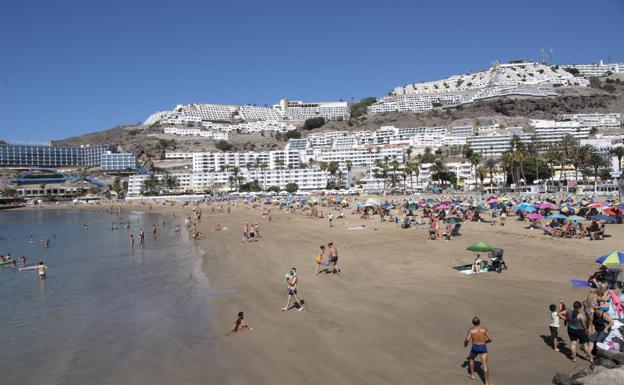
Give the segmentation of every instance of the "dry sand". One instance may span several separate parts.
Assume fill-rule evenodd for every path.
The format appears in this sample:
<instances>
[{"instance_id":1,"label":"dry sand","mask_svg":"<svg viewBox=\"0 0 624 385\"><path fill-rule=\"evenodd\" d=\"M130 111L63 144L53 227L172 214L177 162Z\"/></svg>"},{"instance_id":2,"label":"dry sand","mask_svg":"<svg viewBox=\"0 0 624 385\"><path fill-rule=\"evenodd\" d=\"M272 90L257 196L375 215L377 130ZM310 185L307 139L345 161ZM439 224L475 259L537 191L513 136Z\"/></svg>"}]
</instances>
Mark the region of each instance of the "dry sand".
<instances>
[{"instance_id":1,"label":"dry sand","mask_svg":"<svg viewBox=\"0 0 624 385\"><path fill-rule=\"evenodd\" d=\"M623 226L607 225L607 234L612 236L600 241L549 238L510 217L504 227L480 223L464 223L461 236L448 241L429 241L425 228L404 230L393 224L379 222L378 216L366 222L348 214L346 220L337 220L334 228L329 228L327 221L273 209L273 222L262 219L260 209L233 208L231 215L211 213L209 207L202 205L203 218L199 226L205 237L197 243L204 251L203 269L217 295L213 297L213 336L206 343L217 343L219 373L224 373L230 385L275 384L286 381L301 384L480 384L481 380L471 381L464 366L468 350L462 344L473 316L478 315L495 339L489 346L492 384L550 384L555 373L572 371L589 365L588 361L571 362L563 353L554 353L541 336L548 335L549 305L561 298L568 305L587 296L588 289L571 287L570 279L585 278L598 268L594 258L622 247ZM465 276L453 270L452 266L471 263L475 255L465 250L467 244L481 240L504 249L509 269L500 274L493 273ZM333 241L338 249L341 275L316 275L314 258L320 245ZM305 311L281 311L287 296L284 275L292 266L298 269L300 297L305 301ZM262 237L258 242L242 243L242 225L244 221L260 223ZM231 334L230 330L239 311L243 311L254 330ZM153 206L153 212L178 211L179 222L192 208ZM229 227L227 231L213 231L216 223ZM568 346L568 338L563 325L559 332ZM365 230L347 229L365 223ZM147 210L147 206L135 206L128 210Z\"/></svg>"},{"instance_id":2,"label":"dry sand","mask_svg":"<svg viewBox=\"0 0 624 385\"><path fill-rule=\"evenodd\" d=\"M330 229L326 221L273 209L273 222L262 220L259 209L237 208L231 214L212 215L205 208L202 226L206 238L199 242L205 251L204 268L213 289L223 293L214 298L215 313L214 326L220 355L219 364L232 384L274 384L286 381L301 384L470 384L463 366L468 352L462 344L473 316L478 315L494 337L490 350L491 381L495 384L549 384L555 373L589 365L587 361L571 362L564 354L553 352L540 336L548 334L549 305L561 298L568 304L587 295L587 289L573 288L569 279L586 277L598 267L594 259L621 246L622 226L606 226L612 236L603 241L552 239L526 229L512 217L504 227L478 223L463 224L462 236L449 241L429 241L425 230L402 230L397 225L371 220L366 222L366 229L354 231L347 228L365 222L350 216ZM492 273L464 277L450 267L472 262L474 255L464 250L468 244L480 239L503 249L510 268L501 274ZM331 241L337 245L342 275L315 275L314 257L320 245ZM286 300L285 274L292 266L298 269L300 297L305 301L305 311L280 311ZM241 224L245 221L260 223L262 237L259 242L241 243ZM227 336L238 311L243 311L254 330ZM228 227L228 232L214 232L215 222ZM561 332L567 343L567 336L562 326Z\"/></svg>"}]
</instances>

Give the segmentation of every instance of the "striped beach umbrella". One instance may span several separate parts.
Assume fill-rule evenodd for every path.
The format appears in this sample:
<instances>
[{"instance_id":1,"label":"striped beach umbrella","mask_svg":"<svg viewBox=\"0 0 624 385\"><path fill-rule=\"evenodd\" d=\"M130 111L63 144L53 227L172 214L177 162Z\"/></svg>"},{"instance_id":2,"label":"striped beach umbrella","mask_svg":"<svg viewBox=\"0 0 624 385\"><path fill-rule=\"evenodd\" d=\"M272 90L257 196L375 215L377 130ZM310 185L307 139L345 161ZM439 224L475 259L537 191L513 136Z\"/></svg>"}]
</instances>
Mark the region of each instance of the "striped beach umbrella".
<instances>
[{"instance_id":1,"label":"striped beach umbrella","mask_svg":"<svg viewBox=\"0 0 624 385\"><path fill-rule=\"evenodd\" d=\"M613 265L624 264L624 252L618 251L614 251L614 252L602 256L595 261L603 265Z\"/></svg>"}]
</instances>

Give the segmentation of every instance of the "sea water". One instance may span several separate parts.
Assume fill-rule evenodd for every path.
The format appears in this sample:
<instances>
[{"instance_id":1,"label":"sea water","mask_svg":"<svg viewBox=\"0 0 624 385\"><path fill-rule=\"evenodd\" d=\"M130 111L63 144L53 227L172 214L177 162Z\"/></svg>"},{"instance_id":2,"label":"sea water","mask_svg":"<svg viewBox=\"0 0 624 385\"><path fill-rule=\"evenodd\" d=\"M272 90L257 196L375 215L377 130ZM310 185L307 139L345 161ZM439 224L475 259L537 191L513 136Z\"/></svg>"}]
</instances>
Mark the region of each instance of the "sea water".
<instances>
[{"instance_id":1,"label":"sea water","mask_svg":"<svg viewBox=\"0 0 624 385\"><path fill-rule=\"evenodd\" d=\"M15 258L28 256L28 266L43 261L48 267L46 280L40 280L36 272L21 272L9 266L0 266L0 384L64 384L172 384L219 383L211 341L210 292L207 282L201 271L200 252L193 244L181 218L167 215L133 212L116 215L101 211L35 210L0 212L0 254L10 253ZM145 232L145 249L139 246L139 233L141 226ZM131 249L129 236L132 232L136 245ZM157 225L157 237L152 236L152 225ZM49 247L45 249L42 239L50 239ZM118 222L130 221L131 229ZM112 230L112 222L116 222L117 230ZM179 223L183 231L174 231Z\"/></svg>"}]
</instances>

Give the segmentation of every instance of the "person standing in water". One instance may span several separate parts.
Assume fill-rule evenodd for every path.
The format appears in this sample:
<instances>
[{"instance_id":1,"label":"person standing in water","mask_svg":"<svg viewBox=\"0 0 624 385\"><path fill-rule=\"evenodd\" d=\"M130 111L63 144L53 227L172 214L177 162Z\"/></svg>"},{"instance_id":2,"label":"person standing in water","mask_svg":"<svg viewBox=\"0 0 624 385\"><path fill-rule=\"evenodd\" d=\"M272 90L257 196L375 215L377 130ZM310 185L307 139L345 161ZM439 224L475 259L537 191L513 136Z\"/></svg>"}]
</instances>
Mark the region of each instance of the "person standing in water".
<instances>
[{"instance_id":1,"label":"person standing in water","mask_svg":"<svg viewBox=\"0 0 624 385\"><path fill-rule=\"evenodd\" d=\"M143 229L141 227L140 230L139 234L140 240L140 246L143 248L145 244L145 234Z\"/></svg>"},{"instance_id":2,"label":"person standing in water","mask_svg":"<svg viewBox=\"0 0 624 385\"><path fill-rule=\"evenodd\" d=\"M47 266L42 262L38 262L40 263L36 266L35 270L37 270L38 274L40 279L44 279L46 278L46 274Z\"/></svg>"},{"instance_id":3,"label":"person standing in water","mask_svg":"<svg viewBox=\"0 0 624 385\"><path fill-rule=\"evenodd\" d=\"M158 236L157 235L157 229L156 225L153 225L152 228L152 232L154 237Z\"/></svg>"},{"instance_id":4,"label":"person standing in water","mask_svg":"<svg viewBox=\"0 0 624 385\"><path fill-rule=\"evenodd\" d=\"M135 242L135 240L133 234L130 234L130 239L131 247L134 248Z\"/></svg>"},{"instance_id":5,"label":"person standing in water","mask_svg":"<svg viewBox=\"0 0 624 385\"><path fill-rule=\"evenodd\" d=\"M484 327L480 325L480 320L476 315L472 320L473 327L469 330L464 343L464 347L467 347L469 343L472 343L471 351L468 357L469 367L469 371L468 376L474 380L475 378L474 374L475 370L475 360L477 356L481 356L481 361L484 379L484 385L490 385L489 379L488 356L487 344L491 342L493 339L488 330Z\"/></svg>"}]
</instances>

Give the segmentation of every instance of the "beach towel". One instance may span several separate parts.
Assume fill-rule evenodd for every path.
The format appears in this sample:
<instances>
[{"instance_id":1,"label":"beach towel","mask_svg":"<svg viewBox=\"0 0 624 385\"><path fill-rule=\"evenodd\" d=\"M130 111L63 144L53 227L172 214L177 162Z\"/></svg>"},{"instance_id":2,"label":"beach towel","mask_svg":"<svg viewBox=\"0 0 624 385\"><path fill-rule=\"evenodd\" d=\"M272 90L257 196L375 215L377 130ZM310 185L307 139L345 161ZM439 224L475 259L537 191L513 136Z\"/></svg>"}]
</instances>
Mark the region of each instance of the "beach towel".
<instances>
[{"instance_id":1,"label":"beach towel","mask_svg":"<svg viewBox=\"0 0 624 385\"><path fill-rule=\"evenodd\" d=\"M589 285L586 280L572 279L571 282L573 286L578 287L589 287Z\"/></svg>"},{"instance_id":2,"label":"beach towel","mask_svg":"<svg viewBox=\"0 0 624 385\"><path fill-rule=\"evenodd\" d=\"M623 304L621 299L613 290L609 290L609 294L611 298L613 307L616 313L621 317L624 313L624 304Z\"/></svg>"},{"instance_id":3,"label":"beach towel","mask_svg":"<svg viewBox=\"0 0 624 385\"><path fill-rule=\"evenodd\" d=\"M351 230L361 230L365 228L365 225L358 225L360 226L350 227L347 229Z\"/></svg>"}]
</instances>

